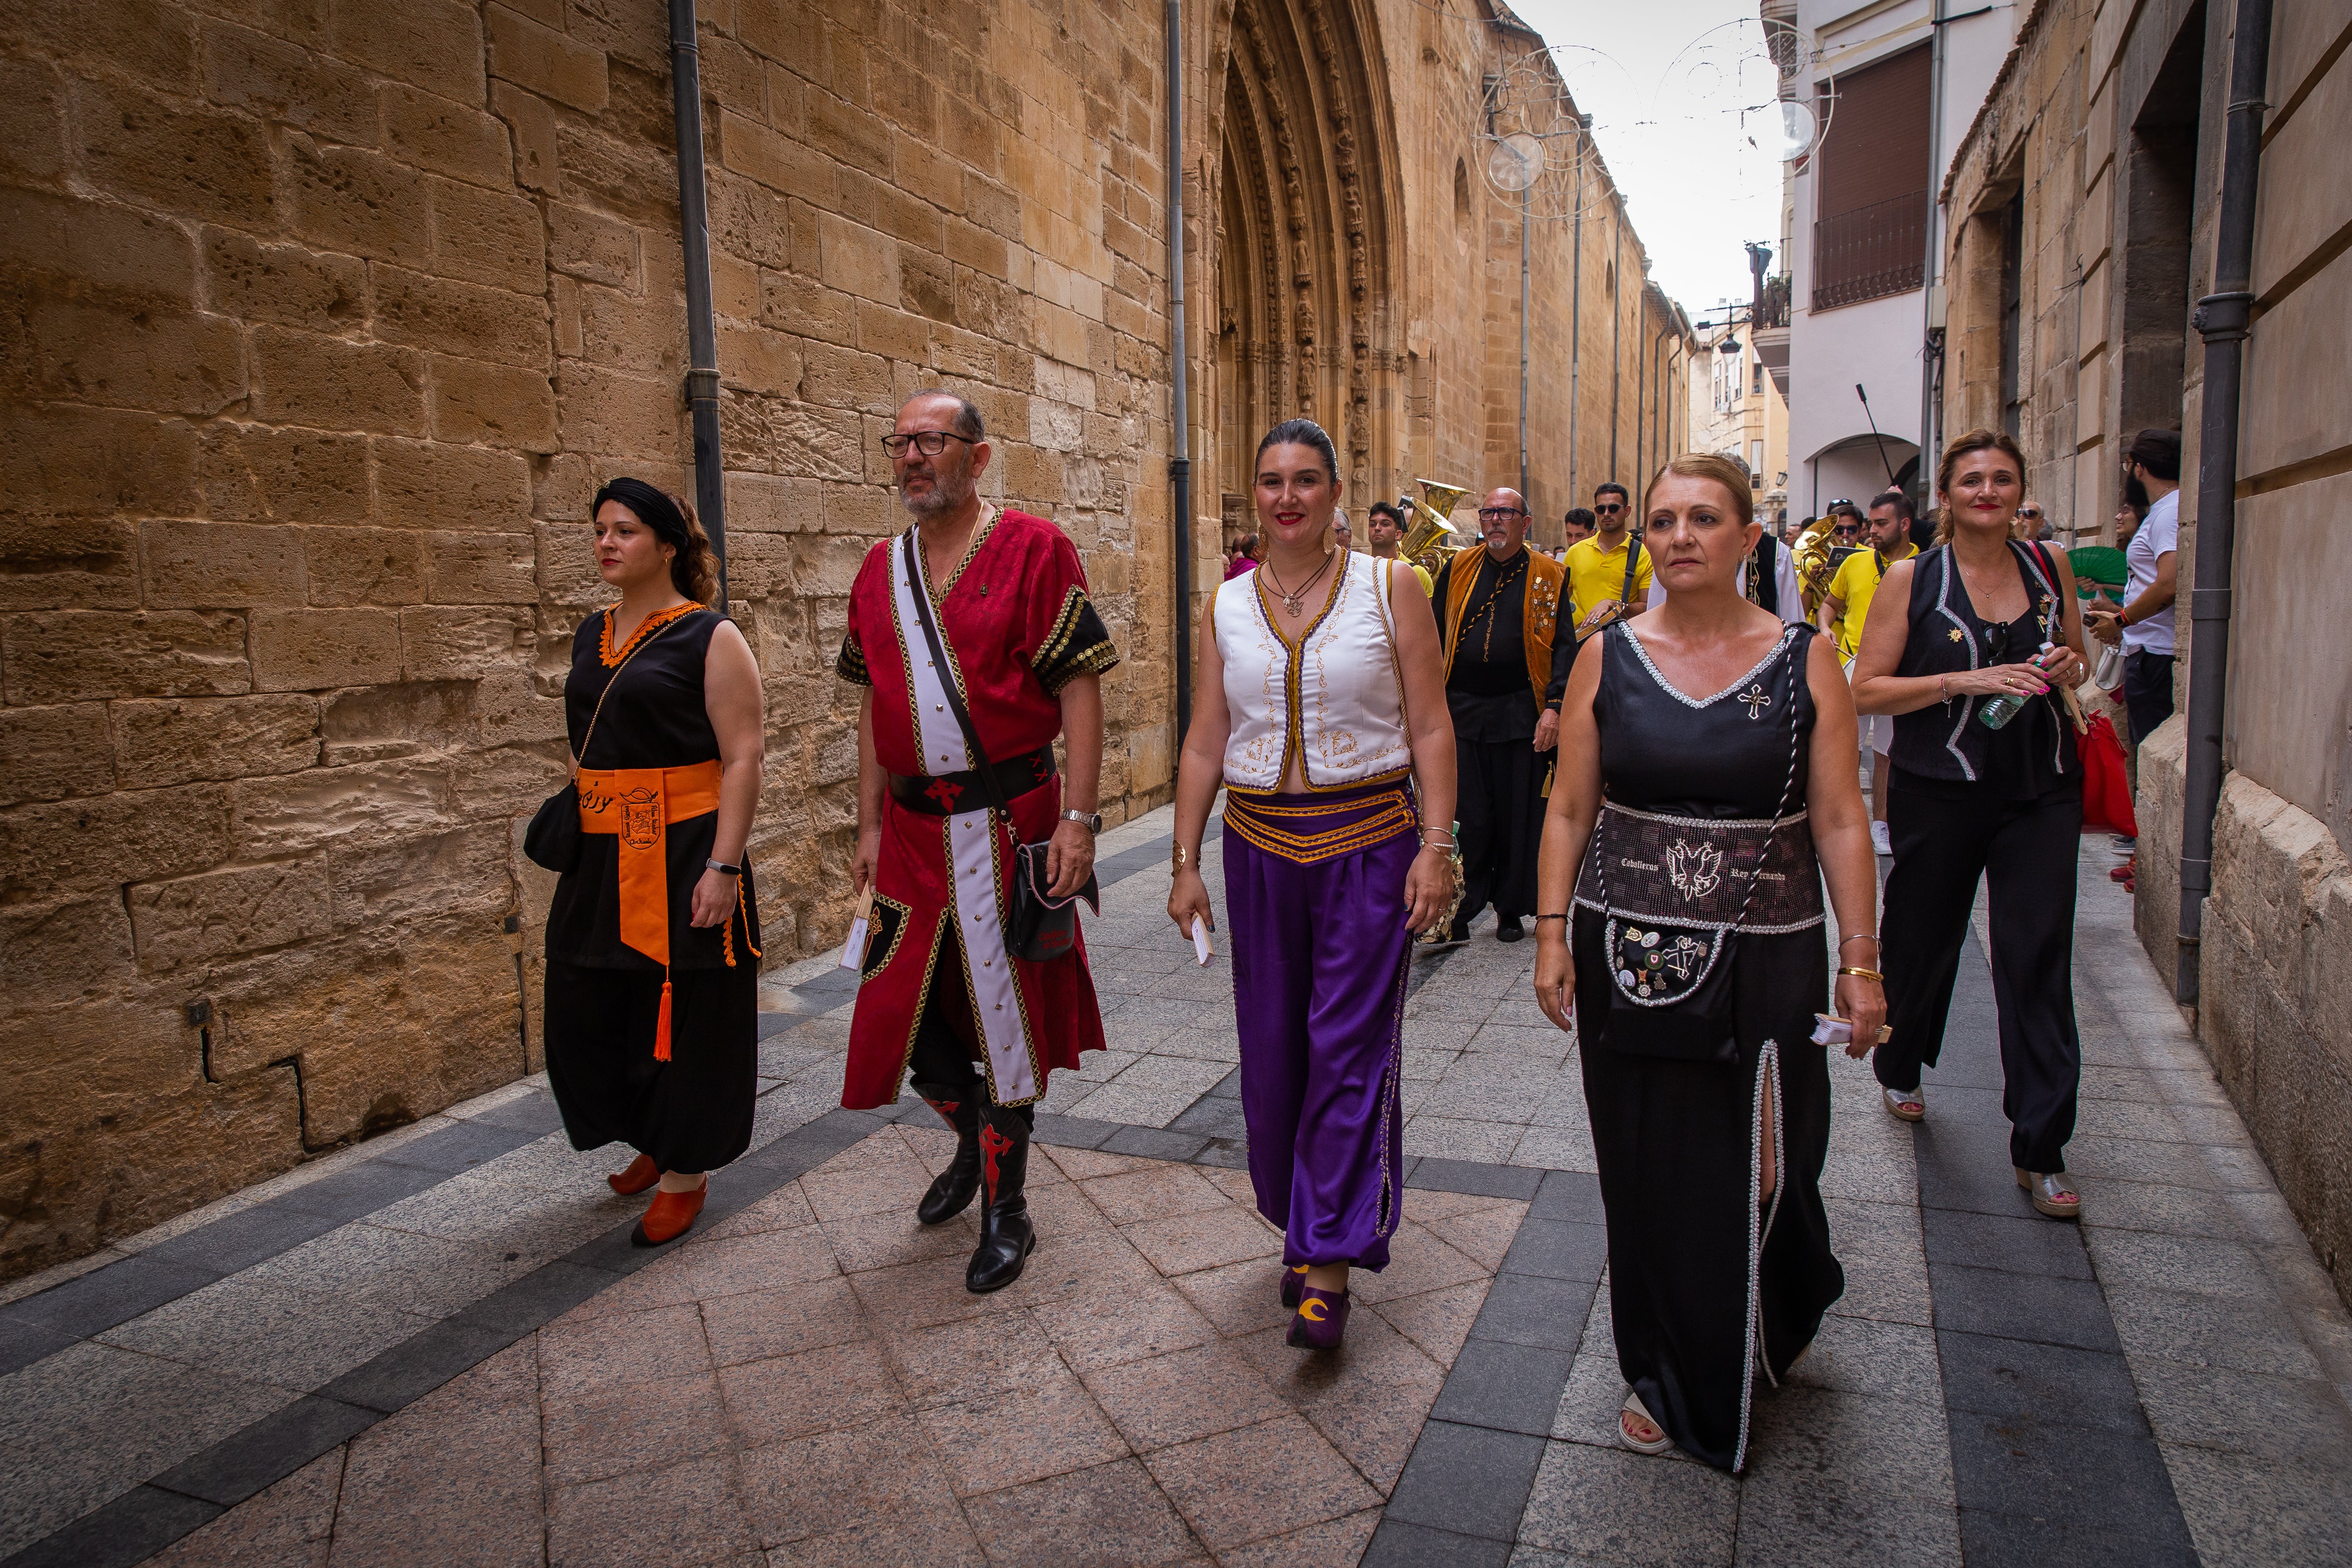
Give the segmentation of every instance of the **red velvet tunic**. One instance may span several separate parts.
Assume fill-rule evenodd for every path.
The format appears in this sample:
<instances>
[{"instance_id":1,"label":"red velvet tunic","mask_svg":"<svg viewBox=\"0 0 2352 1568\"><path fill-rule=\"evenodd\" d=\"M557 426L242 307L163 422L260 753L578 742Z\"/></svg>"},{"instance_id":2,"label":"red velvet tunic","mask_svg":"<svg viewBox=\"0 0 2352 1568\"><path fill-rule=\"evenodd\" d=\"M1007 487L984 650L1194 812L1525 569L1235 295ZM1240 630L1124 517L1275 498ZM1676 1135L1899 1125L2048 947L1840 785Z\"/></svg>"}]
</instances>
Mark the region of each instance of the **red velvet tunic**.
<instances>
[{"instance_id":1,"label":"red velvet tunic","mask_svg":"<svg viewBox=\"0 0 2352 1568\"><path fill-rule=\"evenodd\" d=\"M1024 1104L1043 1095L1051 1068L1076 1066L1081 1050L1103 1048L1100 1017L1082 942L1066 957L1038 964L1003 953L1001 934L1013 872L1013 841L1000 824L992 827L996 922L986 931L956 921L953 818L913 813L886 795L872 932L854 1018L842 1103L856 1110L895 1101L938 963L960 949L967 968L966 994L985 999L992 976L1011 971L1018 1029L1011 1037L1025 1047L1026 1071L982 1050L992 1098L1002 1104ZM1111 668L1118 658L1090 601L1078 553L1055 523L1009 509L983 521L963 562L933 592L937 621L961 676L966 704L990 761L1001 763L1050 744L1062 729L1058 693L1072 678ZM890 773L909 776L962 772L968 760L959 752L925 759L908 658L928 659L920 625L899 625L891 557L905 547L895 538L870 549L852 590L838 673L873 689L873 735L877 761ZM1012 800L1016 830L1025 843L1050 837L1062 805L1059 776ZM984 797L954 802L965 813L985 808ZM950 923L966 934L960 943L945 942Z\"/></svg>"}]
</instances>

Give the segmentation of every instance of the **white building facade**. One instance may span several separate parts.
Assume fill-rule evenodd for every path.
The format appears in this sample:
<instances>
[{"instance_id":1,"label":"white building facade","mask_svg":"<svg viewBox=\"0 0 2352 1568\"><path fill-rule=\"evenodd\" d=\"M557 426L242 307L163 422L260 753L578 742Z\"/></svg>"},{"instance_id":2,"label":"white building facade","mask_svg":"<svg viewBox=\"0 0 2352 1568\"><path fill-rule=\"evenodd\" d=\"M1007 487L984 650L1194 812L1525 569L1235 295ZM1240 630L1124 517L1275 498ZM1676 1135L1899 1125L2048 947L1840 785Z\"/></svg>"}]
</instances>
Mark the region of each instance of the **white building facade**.
<instances>
[{"instance_id":1,"label":"white building facade","mask_svg":"<svg viewBox=\"0 0 2352 1568\"><path fill-rule=\"evenodd\" d=\"M1894 480L1927 502L1933 466L1919 454L1936 446L1942 310L1936 192L2011 47L2020 7L1945 0L1767 0L1761 10L1768 36L1783 62L1783 96L1811 105L1824 129L1817 145L1792 169L1780 251L1789 282L1785 360L1775 331L1759 343L1786 393L1790 508L1802 516L1817 515L1834 500L1866 500Z\"/></svg>"}]
</instances>

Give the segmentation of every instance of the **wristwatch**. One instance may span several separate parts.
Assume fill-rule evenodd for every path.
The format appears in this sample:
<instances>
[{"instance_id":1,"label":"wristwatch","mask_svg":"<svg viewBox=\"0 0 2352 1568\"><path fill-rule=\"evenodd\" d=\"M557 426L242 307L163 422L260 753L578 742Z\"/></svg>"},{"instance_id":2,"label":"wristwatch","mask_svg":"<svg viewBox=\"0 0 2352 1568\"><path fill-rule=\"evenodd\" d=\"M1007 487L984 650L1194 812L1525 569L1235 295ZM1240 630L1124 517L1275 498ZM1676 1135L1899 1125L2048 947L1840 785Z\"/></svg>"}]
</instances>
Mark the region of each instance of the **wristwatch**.
<instances>
[{"instance_id":1,"label":"wristwatch","mask_svg":"<svg viewBox=\"0 0 2352 1568\"><path fill-rule=\"evenodd\" d=\"M1099 813L1087 813L1066 808L1060 813L1060 820L1074 821L1087 826L1091 833L1098 836L1102 828L1102 818Z\"/></svg>"}]
</instances>

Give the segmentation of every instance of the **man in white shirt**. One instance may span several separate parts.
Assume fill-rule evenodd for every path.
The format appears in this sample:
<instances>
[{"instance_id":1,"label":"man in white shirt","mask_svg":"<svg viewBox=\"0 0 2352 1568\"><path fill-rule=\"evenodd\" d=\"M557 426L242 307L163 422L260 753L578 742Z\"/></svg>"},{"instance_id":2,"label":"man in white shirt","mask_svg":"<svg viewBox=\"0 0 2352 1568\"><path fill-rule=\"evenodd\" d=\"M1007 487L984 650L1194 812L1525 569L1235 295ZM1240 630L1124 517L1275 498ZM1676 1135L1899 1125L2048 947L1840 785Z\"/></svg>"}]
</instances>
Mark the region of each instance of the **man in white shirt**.
<instances>
[{"instance_id":1,"label":"man in white shirt","mask_svg":"<svg viewBox=\"0 0 2352 1568\"><path fill-rule=\"evenodd\" d=\"M2092 634L2111 646L2120 643L2126 653L2124 694L2134 750L2174 711L2173 681L2178 520L2181 437L2178 432L2151 428L2140 431L2126 450L2125 474L2143 486L2151 500L2145 520L2126 548L2127 580L2122 609L2085 611Z\"/></svg>"}]
</instances>

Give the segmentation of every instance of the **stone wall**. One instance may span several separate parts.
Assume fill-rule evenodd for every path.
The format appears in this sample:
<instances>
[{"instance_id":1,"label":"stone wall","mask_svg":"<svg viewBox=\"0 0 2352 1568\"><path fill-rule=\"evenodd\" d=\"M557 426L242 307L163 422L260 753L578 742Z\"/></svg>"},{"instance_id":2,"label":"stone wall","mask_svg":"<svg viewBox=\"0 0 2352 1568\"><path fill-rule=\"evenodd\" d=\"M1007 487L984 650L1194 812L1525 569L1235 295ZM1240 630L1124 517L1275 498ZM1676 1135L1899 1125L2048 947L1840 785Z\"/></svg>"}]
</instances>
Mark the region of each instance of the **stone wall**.
<instances>
[{"instance_id":1,"label":"stone wall","mask_svg":"<svg viewBox=\"0 0 2352 1568\"><path fill-rule=\"evenodd\" d=\"M0 225L13 478L0 519L0 1067L12 1085L0 1141L0 1275L37 1267L536 1068L534 949L546 881L515 852L520 822L563 777L559 689L572 626L604 600L583 525L594 485L626 471L690 494L681 386L685 343L665 7L608 0L190 0L12 7L0 24ZM1109 678L1106 809L1114 819L1166 794L1165 350L1158 7L723 3L705 5L702 56L729 478L731 605L767 676L768 780L752 846L772 963L838 939L854 810L854 701L829 674L848 582L869 541L898 526L876 440L904 395L942 382L976 400L998 437L992 493L1057 518L1079 543L1126 665Z\"/></svg>"},{"instance_id":2,"label":"stone wall","mask_svg":"<svg viewBox=\"0 0 2352 1568\"><path fill-rule=\"evenodd\" d=\"M2352 537L2340 523L2352 461L2352 391L2343 356L2318 347L2352 308L2352 267L2341 251L2352 199L2335 145L2352 96L2352 17L2326 0L2275 0L2254 249L2255 320L2247 351L2239 458L2229 691L2221 725L2227 767L2196 970L2199 1028L2225 1085L2339 1286L2352 1299L2352 877L2343 848L2352 826L2352 666L2337 650L2352 595ZM2001 246L2011 222L2023 223L2020 374L2032 485L2058 516L2111 538L2122 447L2143 424L2168 424L2184 431L2176 699L2185 708L2194 644L2189 609L2195 583L2203 348L2187 313L2210 283L2234 11L2227 5L2108 0L2092 6L2038 5L1958 156L1946 195L1953 238L1947 428L1999 421L2002 362L1999 315ZM2188 716L2179 711L2139 752L2137 931L2161 973L2176 973Z\"/></svg>"}]
</instances>

